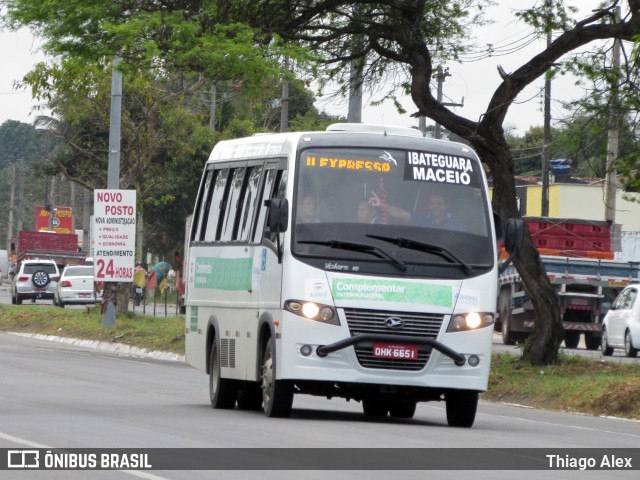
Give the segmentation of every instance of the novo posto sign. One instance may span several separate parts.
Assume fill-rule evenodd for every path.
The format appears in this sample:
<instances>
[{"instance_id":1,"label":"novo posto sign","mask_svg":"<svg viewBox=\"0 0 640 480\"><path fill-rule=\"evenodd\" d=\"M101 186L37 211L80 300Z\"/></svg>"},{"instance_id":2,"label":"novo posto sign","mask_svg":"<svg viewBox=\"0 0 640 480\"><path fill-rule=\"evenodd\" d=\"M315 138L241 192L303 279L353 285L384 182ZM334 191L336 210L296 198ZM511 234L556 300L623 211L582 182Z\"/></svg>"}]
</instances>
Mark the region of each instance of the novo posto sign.
<instances>
[{"instance_id":1,"label":"novo posto sign","mask_svg":"<svg viewBox=\"0 0 640 480\"><path fill-rule=\"evenodd\" d=\"M92 235L94 246L94 268L96 281L121 282L132 282L135 260L136 206L136 190L124 190L106 189L94 191L94 214L92 228Z\"/></svg>"}]
</instances>

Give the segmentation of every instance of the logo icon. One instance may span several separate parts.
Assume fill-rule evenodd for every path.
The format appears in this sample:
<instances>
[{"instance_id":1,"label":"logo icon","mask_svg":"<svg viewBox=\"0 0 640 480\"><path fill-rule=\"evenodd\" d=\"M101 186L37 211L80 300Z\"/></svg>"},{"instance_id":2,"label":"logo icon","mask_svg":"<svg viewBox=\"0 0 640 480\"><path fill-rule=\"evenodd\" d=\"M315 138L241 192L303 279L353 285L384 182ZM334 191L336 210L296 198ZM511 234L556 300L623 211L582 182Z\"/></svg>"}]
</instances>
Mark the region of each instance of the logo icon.
<instances>
[{"instance_id":1,"label":"logo icon","mask_svg":"<svg viewBox=\"0 0 640 480\"><path fill-rule=\"evenodd\" d=\"M39 468L39 456L40 452L37 450L8 450L8 454L7 463L8 468Z\"/></svg>"},{"instance_id":2,"label":"logo icon","mask_svg":"<svg viewBox=\"0 0 640 480\"><path fill-rule=\"evenodd\" d=\"M400 329L404 327L404 322L401 318L397 317L390 317L385 320L385 325L387 328L396 330Z\"/></svg>"},{"instance_id":3,"label":"logo icon","mask_svg":"<svg viewBox=\"0 0 640 480\"><path fill-rule=\"evenodd\" d=\"M385 151L384 150L384 154L379 157L381 159L388 162L392 162L395 166L397 166L397 162L389 152Z\"/></svg>"}]
</instances>

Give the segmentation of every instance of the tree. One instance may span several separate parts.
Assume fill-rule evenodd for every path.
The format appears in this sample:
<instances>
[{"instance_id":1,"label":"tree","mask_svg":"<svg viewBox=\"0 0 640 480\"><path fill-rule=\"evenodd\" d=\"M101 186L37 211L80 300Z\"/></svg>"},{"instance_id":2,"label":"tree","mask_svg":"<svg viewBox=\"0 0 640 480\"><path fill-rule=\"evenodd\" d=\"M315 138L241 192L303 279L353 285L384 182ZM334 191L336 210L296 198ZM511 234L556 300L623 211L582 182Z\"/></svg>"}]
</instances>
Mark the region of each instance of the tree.
<instances>
[{"instance_id":1,"label":"tree","mask_svg":"<svg viewBox=\"0 0 640 480\"><path fill-rule=\"evenodd\" d=\"M6 248L6 244L8 225L8 213L11 207L9 203L10 199L11 183L15 182L15 196L12 232L15 236L19 223L27 230L33 227L35 216L35 206L44 205L46 196L47 172L40 167L45 156L55 147L55 141L47 130L37 129L30 124L9 120L0 125L0 211L6 212L0 221L0 244L2 249Z\"/></svg>"},{"instance_id":2,"label":"tree","mask_svg":"<svg viewBox=\"0 0 640 480\"><path fill-rule=\"evenodd\" d=\"M60 142L60 147L51 152L41 169L48 174L60 174L87 188L104 188L106 183L110 85L112 52L118 51L124 58L122 65L124 81L120 186L138 190L139 211L146 212L145 226L147 243L153 253L162 256L184 239L184 219L190 212L202 166L216 140L276 128L279 123L279 108L273 116L272 102L279 94L281 81L292 76L288 71L280 75L279 43L277 39L261 37L247 26L227 21L235 7L227 9L195 2L173 12L160 5L148 5L137 10L123 5L121 12L109 2L95 2L90 7L79 2L76 10L65 8L54 14L64 2L52 0L38 6L18 0L10 4L6 22L14 26L27 23L45 38L45 50L62 57L49 63L41 63L22 80L22 85L30 88L34 97L46 103L52 114L39 120ZM313 109L313 94L299 81L292 81L290 117L305 116ZM216 125L222 131L212 136L207 129L210 101L209 91L212 83L218 86L220 103ZM148 29L151 20L162 23L163 34ZM290 48L290 58L303 57ZM193 25L198 18L202 24Z\"/></svg>"},{"instance_id":3,"label":"tree","mask_svg":"<svg viewBox=\"0 0 640 480\"><path fill-rule=\"evenodd\" d=\"M614 22L614 10L619 1L613 1L578 22L573 22L562 1L550 0L521 12L519 16L541 34L551 31L562 32L547 47L512 72L499 68L498 72L502 81L492 96L480 121L473 121L458 115L436 100L432 89L431 80L438 57L448 56L454 58L465 46L459 39L465 32L463 22L473 20L471 13L476 3L462 0L447 2L411 0L376 3L361 1L320 0L312 2L302 0L285 2L270 15L256 19L266 31L275 31L286 40L312 46L330 67L328 74L336 76L353 62L357 62L369 78L380 78L389 66L401 66L408 75L410 94L417 108L416 115L425 115L470 142L488 167L493 178L493 206L502 218L518 217L514 177L515 173L513 158L502 126L509 107L524 88L553 67L555 63L578 48L595 41L616 38L632 41L640 32L640 1L630 0L625 2L629 12L621 22ZM548 279L531 237L526 234L522 253L513 259L533 302L537 320L535 329L524 349L523 356L533 364L548 364L556 361L563 334L555 292Z\"/></svg>"}]
</instances>

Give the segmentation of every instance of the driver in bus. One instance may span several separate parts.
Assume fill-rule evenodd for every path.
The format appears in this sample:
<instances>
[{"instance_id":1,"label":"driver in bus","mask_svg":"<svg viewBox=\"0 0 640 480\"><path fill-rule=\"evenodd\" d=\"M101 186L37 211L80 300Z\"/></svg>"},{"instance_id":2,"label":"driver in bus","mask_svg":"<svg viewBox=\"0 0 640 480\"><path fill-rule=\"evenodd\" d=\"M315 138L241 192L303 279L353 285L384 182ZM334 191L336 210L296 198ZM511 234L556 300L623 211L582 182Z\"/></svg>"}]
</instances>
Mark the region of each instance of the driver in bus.
<instances>
[{"instance_id":1,"label":"driver in bus","mask_svg":"<svg viewBox=\"0 0 640 480\"><path fill-rule=\"evenodd\" d=\"M316 203L314 195L305 195L298 201L297 210L297 223L316 223L320 221L317 216L316 207Z\"/></svg>"},{"instance_id":2,"label":"driver in bus","mask_svg":"<svg viewBox=\"0 0 640 480\"><path fill-rule=\"evenodd\" d=\"M395 219L403 223L419 226L443 228L451 230L463 231L467 230L462 221L452 216L450 212L450 206L445 196L440 193L434 192L429 194L428 209L428 213L413 212L409 212L399 207L387 204L386 207L388 217ZM373 208L381 208L383 204L378 195L372 191L369 203Z\"/></svg>"}]
</instances>

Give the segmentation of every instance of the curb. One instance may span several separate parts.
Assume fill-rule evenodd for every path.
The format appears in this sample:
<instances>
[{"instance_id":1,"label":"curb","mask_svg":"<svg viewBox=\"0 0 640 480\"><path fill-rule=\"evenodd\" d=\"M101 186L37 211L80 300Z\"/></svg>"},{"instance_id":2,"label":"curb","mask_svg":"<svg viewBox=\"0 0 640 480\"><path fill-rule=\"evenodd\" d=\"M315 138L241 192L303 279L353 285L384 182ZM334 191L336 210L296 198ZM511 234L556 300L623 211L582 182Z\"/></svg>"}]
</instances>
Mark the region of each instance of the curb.
<instances>
[{"instance_id":1,"label":"curb","mask_svg":"<svg viewBox=\"0 0 640 480\"><path fill-rule=\"evenodd\" d=\"M103 351L123 356L128 356L178 362L185 362L185 357L176 353L159 351L150 351L146 349L119 343L115 343L92 340L86 340L73 338L39 334L35 334L15 332L5 332L11 335L61 343Z\"/></svg>"}]
</instances>

